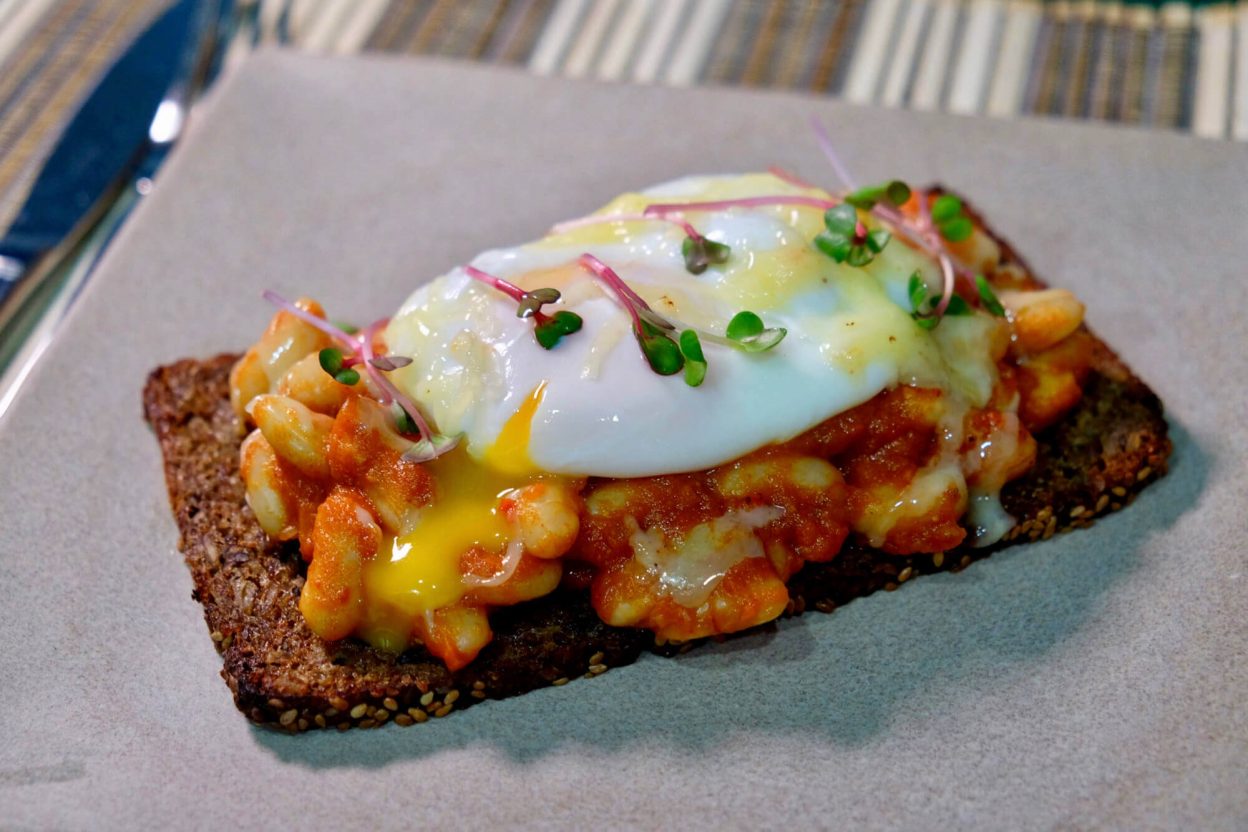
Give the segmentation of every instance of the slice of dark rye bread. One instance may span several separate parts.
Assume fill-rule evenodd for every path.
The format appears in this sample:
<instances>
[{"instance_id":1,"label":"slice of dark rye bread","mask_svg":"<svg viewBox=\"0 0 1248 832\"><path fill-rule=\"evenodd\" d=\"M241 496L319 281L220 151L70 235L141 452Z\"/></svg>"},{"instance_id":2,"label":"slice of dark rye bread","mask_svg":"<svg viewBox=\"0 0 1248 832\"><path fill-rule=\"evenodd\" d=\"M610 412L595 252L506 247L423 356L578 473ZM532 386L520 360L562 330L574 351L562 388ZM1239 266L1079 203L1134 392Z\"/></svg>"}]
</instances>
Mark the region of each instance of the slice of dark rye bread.
<instances>
[{"instance_id":1,"label":"slice of dark rye bread","mask_svg":"<svg viewBox=\"0 0 1248 832\"><path fill-rule=\"evenodd\" d=\"M352 639L327 644L308 629L297 606L306 568L294 547L271 545L247 506L237 464L243 430L228 401L228 373L237 356L223 355L207 360L184 360L152 371L143 394L145 414L161 445L171 505L181 534L180 544L212 637L225 660L222 672L240 710L253 721L293 732L318 727L373 727L390 721L407 726L486 699L506 697L633 662L644 650L670 655L690 645L658 645L649 631L607 627L592 609L587 592L561 589L546 597L490 613L494 639L469 666L453 673L419 646L395 658ZM831 563L809 564L789 581L791 616L813 608L823 612L881 589L891 590L917 575L962 569L1005 545L1051 537L1056 532L1089 526L1096 516L1125 507L1147 483L1165 473L1171 446L1159 398L1098 339L1081 402L1057 424L1037 435L1039 457L1031 470L1004 488L1001 502L1018 523L1000 544L980 549L965 547L937 555L894 556L849 543ZM1011 248L1000 240L1004 260L1026 266Z\"/></svg>"},{"instance_id":2,"label":"slice of dark rye bread","mask_svg":"<svg viewBox=\"0 0 1248 832\"><path fill-rule=\"evenodd\" d=\"M599 620L585 593L561 590L544 598L491 613L495 638L471 665L453 674L420 647L395 658L353 640L327 644L308 630L297 605L305 569L296 551L270 544L246 505L237 462L242 429L228 401L228 373L237 356L223 355L206 361L186 360L153 371L144 390L144 407L163 452L170 500L181 534L180 544L213 639L224 658L223 674L239 707L251 720L294 731L315 727L371 727L389 720L406 725L490 698L500 698L633 662L644 649L671 654L673 645L658 646L648 631L608 627ZM1100 342L1082 401L1063 421L1038 436L1039 456L1032 470L1003 489L1002 502L1019 523L999 545L983 549L962 548L939 555L892 556L849 544L830 564L809 564L790 581L792 615L812 608L823 612L880 589L890 590L918 575L962 568L1009 543L1047 538L1056 532L1087 526L1099 515L1125 506L1149 482L1165 472L1170 445L1159 399Z\"/></svg>"}]
</instances>

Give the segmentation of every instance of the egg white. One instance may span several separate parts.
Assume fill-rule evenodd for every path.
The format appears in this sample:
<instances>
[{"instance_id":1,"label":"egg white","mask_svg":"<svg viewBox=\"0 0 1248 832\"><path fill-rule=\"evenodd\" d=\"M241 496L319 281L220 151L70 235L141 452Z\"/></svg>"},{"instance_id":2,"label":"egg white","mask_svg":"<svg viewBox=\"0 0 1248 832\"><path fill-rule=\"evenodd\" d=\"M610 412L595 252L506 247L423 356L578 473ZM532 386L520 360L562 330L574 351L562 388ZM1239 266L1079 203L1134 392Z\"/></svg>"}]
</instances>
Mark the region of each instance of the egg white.
<instances>
[{"instance_id":1,"label":"egg white","mask_svg":"<svg viewBox=\"0 0 1248 832\"><path fill-rule=\"evenodd\" d=\"M940 280L935 262L896 237L866 269L839 265L813 248L812 240L823 224L819 210L785 206L688 213L687 219L707 237L731 245L730 261L695 277L684 268L681 228L658 221L589 226L522 245L488 251L471 260L473 266L531 289L559 280L563 306L582 316L585 327L548 351L535 342L532 321L516 318L516 302L456 269L418 288L394 316L384 336L391 353L413 357L413 364L392 374L393 380L423 407L443 433L464 435L470 453L481 457L525 399L543 382L547 386L532 423L528 456L538 470L579 476L638 477L711 468L768 444L784 441L896 384L911 383L942 387L970 404L983 405L995 381L995 369L983 345L983 316L948 318L935 331L920 329L909 316L908 279L917 270L934 289ZM708 371L701 387L688 387L679 376L661 377L649 368L632 336L627 313L575 261L588 250L609 265L659 312L720 334L735 313L747 308L789 335L769 353L753 354L704 342ZM766 173L740 176L689 177L618 198L602 210L607 213L637 212L652 202L708 200L770 194L827 195L792 185Z\"/></svg>"}]
</instances>

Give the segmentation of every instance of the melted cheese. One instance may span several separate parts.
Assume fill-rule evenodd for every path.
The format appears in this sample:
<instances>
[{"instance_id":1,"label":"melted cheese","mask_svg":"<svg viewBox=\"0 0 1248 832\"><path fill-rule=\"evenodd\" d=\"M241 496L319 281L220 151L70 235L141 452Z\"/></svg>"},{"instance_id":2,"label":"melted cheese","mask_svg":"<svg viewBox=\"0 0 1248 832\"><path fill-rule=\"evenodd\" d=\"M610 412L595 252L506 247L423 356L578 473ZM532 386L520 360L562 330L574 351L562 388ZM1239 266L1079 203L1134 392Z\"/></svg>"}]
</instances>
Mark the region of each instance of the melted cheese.
<instances>
[{"instance_id":1,"label":"melted cheese","mask_svg":"<svg viewBox=\"0 0 1248 832\"><path fill-rule=\"evenodd\" d=\"M668 541L660 531L636 529L630 536L630 544L638 561L658 573L661 590L683 606L694 609L706 602L729 570L746 558L757 558L766 555L762 543L753 531L784 515L783 509L773 506L761 506L750 509L731 511L715 520L695 526L679 541Z\"/></svg>"}]
</instances>

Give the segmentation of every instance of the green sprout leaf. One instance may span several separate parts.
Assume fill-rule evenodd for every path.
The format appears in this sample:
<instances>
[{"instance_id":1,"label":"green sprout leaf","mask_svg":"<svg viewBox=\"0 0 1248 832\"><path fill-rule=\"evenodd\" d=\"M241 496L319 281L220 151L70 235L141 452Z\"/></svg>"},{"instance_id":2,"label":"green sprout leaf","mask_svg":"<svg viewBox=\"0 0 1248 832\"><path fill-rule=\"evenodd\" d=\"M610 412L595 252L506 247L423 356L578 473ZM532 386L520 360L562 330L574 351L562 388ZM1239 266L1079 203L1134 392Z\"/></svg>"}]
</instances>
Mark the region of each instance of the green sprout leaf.
<instances>
[{"instance_id":1,"label":"green sprout leaf","mask_svg":"<svg viewBox=\"0 0 1248 832\"><path fill-rule=\"evenodd\" d=\"M680 334L679 341L680 350L685 360L684 369L684 378L687 385L691 387L698 387L706 377L707 365L699 338L696 332L692 330L685 330Z\"/></svg>"},{"instance_id":2,"label":"green sprout leaf","mask_svg":"<svg viewBox=\"0 0 1248 832\"><path fill-rule=\"evenodd\" d=\"M823 253L838 263L844 262L849 256L853 246L852 236L831 232L822 232L815 237L814 245Z\"/></svg>"},{"instance_id":3,"label":"green sprout leaf","mask_svg":"<svg viewBox=\"0 0 1248 832\"><path fill-rule=\"evenodd\" d=\"M862 267L867 265L873 261L875 255L867 245L863 244L854 244L851 248L846 261L849 265L856 267Z\"/></svg>"},{"instance_id":4,"label":"green sprout leaf","mask_svg":"<svg viewBox=\"0 0 1248 832\"><path fill-rule=\"evenodd\" d=\"M682 252L687 270L691 273L696 275L705 272L709 265L726 263L732 250L725 244L713 241L703 237L686 237L682 244Z\"/></svg>"},{"instance_id":5,"label":"green sprout leaf","mask_svg":"<svg viewBox=\"0 0 1248 832\"><path fill-rule=\"evenodd\" d=\"M947 240L954 243L963 241L970 237L974 229L973 224L970 219L964 216L961 216L939 225L939 229L942 236Z\"/></svg>"},{"instance_id":6,"label":"green sprout leaf","mask_svg":"<svg viewBox=\"0 0 1248 832\"><path fill-rule=\"evenodd\" d=\"M964 214L962 201L953 195L943 194L933 201L930 212L932 220L942 237L950 242L960 242L968 238L973 232L974 226L970 219Z\"/></svg>"},{"instance_id":7,"label":"green sprout leaf","mask_svg":"<svg viewBox=\"0 0 1248 832\"><path fill-rule=\"evenodd\" d=\"M926 284L921 275L920 271L916 269L910 276L908 286L908 294L912 309L912 312L920 312L923 303L926 299L928 295L928 289Z\"/></svg>"},{"instance_id":8,"label":"green sprout leaf","mask_svg":"<svg viewBox=\"0 0 1248 832\"><path fill-rule=\"evenodd\" d=\"M891 233L884 229L876 229L867 234L865 240L866 245L872 252L877 253L881 252L891 239Z\"/></svg>"},{"instance_id":9,"label":"green sprout leaf","mask_svg":"<svg viewBox=\"0 0 1248 832\"><path fill-rule=\"evenodd\" d=\"M397 428L400 433L406 435L417 435L420 433L419 428L411 417L404 408L396 403L392 405L391 410Z\"/></svg>"},{"instance_id":10,"label":"green sprout leaf","mask_svg":"<svg viewBox=\"0 0 1248 832\"><path fill-rule=\"evenodd\" d=\"M344 366L345 361L342 351L336 348L330 347L321 350L318 354L318 358L321 368L336 381L345 385L352 386L359 382L360 378L359 372L354 369Z\"/></svg>"},{"instance_id":11,"label":"green sprout leaf","mask_svg":"<svg viewBox=\"0 0 1248 832\"><path fill-rule=\"evenodd\" d=\"M726 337L734 341L740 341L746 338L758 335L765 330L765 325L758 315L748 310L737 313L728 324L726 331Z\"/></svg>"},{"instance_id":12,"label":"green sprout leaf","mask_svg":"<svg viewBox=\"0 0 1248 832\"><path fill-rule=\"evenodd\" d=\"M342 351L336 348L330 347L321 350L318 355L320 365L324 371L332 377L336 376L342 368L343 362L343 356Z\"/></svg>"},{"instance_id":13,"label":"green sprout leaf","mask_svg":"<svg viewBox=\"0 0 1248 832\"><path fill-rule=\"evenodd\" d=\"M973 308L960 296L955 293L951 296L942 316L935 316L934 309L939 301L938 297L932 296L920 273L917 269L910 277L908 285L908 294L912 309L911 316L920 327L931 330L946 316L967 316L973 314Z\"/></svg>"},{"instance_id":14,"label":"green sprout leaf","mask_svg":"<svg viewBox=\"0 0 1248 832\"><path fill-rule=\"evenodd\" d=\"M995 294L991 286L983 275L976 275L975 280L981 302L985 309L995 316L1002 317L1006 317L1006 312L1003 306Z\"/></svg>"},{"instance_id":15,"label":"green sprout leaf","mask_svg":"<svg viewBox=\"0 0 1248 832\"><path fill-rule=\"evenodd\" d=\"M561 341L563 337L579 331L583 325L583 319L575 313L565 310L561 310L537 324L534 331L535 337L540 346L548 350L552 349Z\"/></svg>"},{"instance_id":16,"label":"green sprout leaf","mask_svg":"<svg viewBox=\"0 0 1248 832\"><path fill-rule=\"evenodd\" d=\"M518 303L517 308L517 318L529 318L539 313L543 305L557 302L562 295L557 290L550 288L543 288L526 292Z\"/></svg>"},{"instance_id":17,"label":"green sprout leaf","mask_svg":"<svg viewBox=\"0 0 1248 832\"><path fill-rule=\"evenodd\" d=\"M355 334L359 331L358 327L348 323L335 321L333 325L343 332L350 335Z\"/></svg>"},{"instance_id":18,"label":"green sprout leaf","mask_svg":"<svg viewBox=\"0 0 1248 832\"><path fill-rule=\"evenodd\" d=\"M756 353L768 351L778 345L787 336L787 329L780 327L766 328L760 333L735 341L736 345L745 352Z\"/></svg>"},{"instance_id":19,"label":"green sprout leaf","mask_svg":"<svg viewBox=\"0 0 1248 832\"><path fill-rule=\"evenodd\" d=\"M856 233L858 218L856 209L848 203L842 203L827 210L824 216L826 229L831 233L849 237L853 237Z\"/></svg>"},{"instance_id":20,"label":"green sprout leaf","mask_svg":"<svg viewBox=\"0 0 1248 832\"><path fill-rule=\"evenodd\" d=\"M932 220L937 223L943 223L961 216L963 208L961 201L955 196L948 194L942 194L933 201L930 211Z\"/></svg>"},{"instance_id":21,"label":"green sprout leaf","mask_svg":"<svg viewBox=\"0 0 1248 832\"><path fill-rule=\"evenodd\" d=\"M535 299L544 304L551 304L556 302L561 298L561 294L557 289L546 287L548 288L539 288L526 293L526 295Z\"/></svg>"},{"instance_id":22,"label":"green sprout leaf","mask_svg":"<svg viewBox=\"0 0 1248 832\"><path fill-rule=\"evenodd\" d=\"M824 219L827 230L816 236L814 244L820 251L837 262L859 267L869 264L891 239L891 235L886 229L876 229L859 236L859 222L856 208L847 201L826 211ZM881 198L886 195L887 184L879 186ZM910 194L907 187L906 198Z\"/></svg>"},{"instance_id":23,"label":"green sprout leaf","mask_svg":"<svg viewBox=\"0 0 1248 832\"><path fill-rule=\"evenodd\" d=\"M845 202L860 208L868 210L880 202L886 201L895 206L901 206L910 199L911 191L910 187L899 180L892 180L876 185L862 188L845 197Z\"/></svg>"},{"instance_id":24,"label":"green sprout leaf","mask_svg":"<svg viewBox=\"0 0 1248 832\"><path fill-rule=\"evenodd\" d=\"M944 315L949 316L968 316L973 314L972 308L961 296L954 294L950 298L945 310Z\"/></svg>"},{"instance_id":25,"label":"green sprout leaf","mask_svg":"<svg viewBox=\"0 0 1248 832\"><path fill-rule=\"evenodd\" d=\"M736 346L744 351L753 353L767 351L779 344L787 334L787 330L783 328L768 328L757 314L747 310L740 312L730 321L726 330L726 336Z\"/></svg>"},{"instance_id":26,"label":"green sprout leaf","mask_svg":"<svg viewBox=\"0 0 1248 832\"><path fill-rule=\"evenodd\" d=\"M916 269L910 276L908 286L908 294L912 309L911 316L919 326L925 329L932 329L939 323L939 318L933 316L927 308L929 295L929 290L919 271Z\"/></svg>"},{"instance_id":27,"label":"green sprout leaf","mask_svg":"<svg viewBox=\"0 0 1248 832\"><path fill-rule=\"evenodd\" d=\"M727 262L731 253L731 248L726 244L703 238L708 258L712 264L722 264Z\"/></svg>"},{"instance_id":28,"label":"green sprout leaf","mask_svg":"<svg viewBox=\"0 0 1248 832\"><path fill-rule=\"evenodd\" d=\"M653 371L664 376L673 375L681 371L685 362L679 346L661 330L646 321L642 321L640 328L634 328L634 334L644 356Z\"/></svg>"}]
</instances>

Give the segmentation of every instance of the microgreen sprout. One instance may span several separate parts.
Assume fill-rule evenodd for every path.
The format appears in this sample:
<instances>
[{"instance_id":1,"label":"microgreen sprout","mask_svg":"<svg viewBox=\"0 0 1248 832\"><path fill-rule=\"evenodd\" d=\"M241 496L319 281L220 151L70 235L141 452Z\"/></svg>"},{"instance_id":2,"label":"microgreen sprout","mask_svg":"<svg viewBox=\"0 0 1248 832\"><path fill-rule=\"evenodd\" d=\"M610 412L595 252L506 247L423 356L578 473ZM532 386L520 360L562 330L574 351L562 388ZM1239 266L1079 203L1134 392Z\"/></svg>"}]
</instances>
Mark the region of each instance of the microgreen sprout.
<instances>
[{"instance_id":1,"label":"microgreen sprout","mask_svg":"<svg viewBox=\"0 0 1248 832\"><path fill-rule=\"evenodd\" d=\"M451 450L458 442L459 437L450 437L437 433L426 420L418 407L384 376L384 367L388 365L393 369L406 365L411 360L397 356L377 356L374 351L374 341L389 319L378 320L357 334L351 334L326 320L297 306L271 290L267 290L262 294L266 300L323 332L338 342L341 347L322 350L318 357L323 369L341 383L354 385L361 381L357 367L362 368L374 387L377 400L384 405L391 406L394 412L396 428L404 435L417 438L404 457L420 462L431 460Z\"/></svg>"},{"instance_id":2,"label":"microgreen sprout","mask_svg":"<svg viewBox=\"0 0 1248 832\"><path fill-rule=\"evenodd\" d=\"M726 328L726 338L736 341L755 336L764 331L764 323L757 314L750 311L742 311L732 318Z\"/></svg>"},{"instance_id":3,"label":"microgreen sprout","mask_svg":"<svg viewBox=\"0 0 1248 832\"><path fill-rule=\"evenodd\" d=\"M975 275L975 281L981 303L984 308L993 315L999 317L1005 317L1006 313L1005 309L996 295L991 286L983 275Z\"/></svg>"},{"instance_id":4,"label":"microgreen sprout","mask_svg":"<svg viewBox=\"0 0 1248 832\"><path fill-rule=\"evenodd\" d=\"M633 332L644 356L651 369L657 374L666 376L678 373L684 367L685 359L678 344L660 328L642 319Z\"/></svg>"},{"instance_id":5,"label":"microgreen sprout","mask_svg":"<svg viewBox=\"0 0 1248 832\"><path fill-rule=\"evenodd\" d=\"M414 434L419 433L419 428L411 417L403 408L396 404L391 404L391 412L400 433L407 434Z\"/></svg>"},{"instance_id":6,"label":"microgreen sprout","mask_svg":"<svg viewBox=\"0 0 1248 832\"><path fill-rule=\"evenodd\" d=\"M859 218L856 208L852 204L843 203L827 210L824 217L826 230L817 235L814 242L816 247L837 262L859 267L869 264L891 239L891 234L883 228L868 231Z\"/></svg>"},{"instance_id":7,"label":"microgreen sprout","mask_svg":"<svg viewBox=\"0 0 1248 832\"><path fill-rule=\"evenodd\" d=\"M336 381L347 386L352 386L358 383L360 379L359 373L348 365L341 350L333 347L328 347L320 351L318 356L320 365L324 371Z\"/></svg>"},{"instance_id":8,"label":"microgreen sprout","mask_svg":"<svg viewBox=\"0 0 1248 832\"><path fill-rule=\"evenodd\" d=\"M776 346L788 334L785 328L768 328L757 314L747 310L737 313L727 325L725 336L737 347L747 352L764 352Z\"/></svg>"},{"instance_id":9,"label":"microgreen sprout","mask_svg":"<svg viewBox=\"0 0 1248 832\"><path fill-rule=\"evenodd\" d=\"M697 275L705 272L709 265L726 263L732 251L728 245L711 240L705 237L686 237L682 244L682 252L686 268L691 274Z\"/></svg>"},{"instance_id":10,"label":"microgreen sprout","mask_svg":"<svg viewBox=\"0 0 1248 832\"><path fill-rule=\"evenodd\" d=\"M541 288L522 293L518 302L517 317L522 318L534 317L540 314L543 305L556 303L561 298L561 294L558 290L551 288ZM473 272L480 272L476 268Z\"/></svg>"},{"instance_id":11,"label":"microgreen sprout","mask_svg":"<svg viewBox=\"0 0 1248 832\"><path fill-rule=\"evenodd\" d=\"M956 243L965 240L970 236L974 229L972 221L963 213L963 206L961 200L951 194L942 194L931 203L930 210L930 218L942 237L947 241Z\"/></svg>"},{"instance_id":12,"label":"microgreen sprout","mask_svg":"<svg viewBox=\"0 0 1248 832\"><path fill-rule=\"evenodd\" d=\"M583 320L574 312L563 310L548 315L543 309L544 305L557 303L562 296L558 290L551 288L542 288L526 291L504 279L487 273L470 265L463 267L469 276L494 288L517 302L517 317L534 320L534 336L537 343L548 351L559 344L563 337L579 331L583 325Z\"/></svg>"},{"instance_id":13,"label":"microgreen sprout","mask_svg":"<svg viewBox=\"0 0 1248 832\"><path fill-rule=\"evenodd\" d=\"M681 353L684 358L684 377L686 384L692 387L697 387L704 381L707 370L707 364L697 332L691 329L687 329L681 332L678 343Z\"/></svg>"},{"instance_id":14,"label":"microgreen sprout","mask_svg":"<svg viewBox=\"0 0 1248 832\"><path fill-rule=\"evenodd\" d=\"M726 244L710 240L703 235L690 223L679 216L644 213L624 213L619 214L593 215L557 224L552 229L552 233L562 233L582 227L593 225L625 222L648 221L668 222L681 228L686 233L681 249L687 271L696 275L704 273L709 265L718 265L727 262L731 253L730 247Z\"/></svg>"},{"instance_id":15,"label":"microgreen sprout","mask_svg":"<svg viewBox=\"0 0 1248 832\"><path fill-rule=\"evenodd\" d=\"M916 218L899 211L900 205L890 200L876 200L870 209L872 213L889 224L893 231L906 237L910 242L936 259L941 268L942 280L942 291L932 310L932 315L937 319L946 312L948 306L953 302L956 277L960 275L971 281L975 275L949 251L946 242L958 242L967 238L973 231L973 222L965 215L961 201L949 195L938 197L929 209L927 194L919 193L917 197L918 213ZM811 123L817 142L837 176L850 194L847 200L857 195L873 196L871 187L856 191L854 183L836 152L826 129L818 120L812 118ZM895 189L893 196L901 197L901 189Z\"/></svg>"},{"instance_id":16,"label":"microgreen sprout","mask_svg":"<svg viewBox=\"0 0 1248 832\"><path fill-rule=\"evenodd\" d=\"M836 202L812 196L779 194L711 201L683 203L661 203L648 206L642 215L650 218L683 221L679 219L685 212L726 210L732 208L773 207L795 206L827 210L837 206ZM691 232L682 245L682 252L687 270L696 275L704 272L710 264L721 264L727 261L730 254L730 248L725 244L711 240ZM804 187L813 187L794 179L786 172L772 168L773 175Z\"/></svg>"},{"instance_id":17,"label":"microgreen sprout","mask_svg":"<svg viewBox=\"0 0 1248 832\"><path fill-rule=\"evenodd\" d=\"M905 204L911 197L911 189L907 184L899 180L891 180L880 184L859 189L847 195L844 201L854 206L866 210L870 210L880 203L886 202L895 207L899 207Z\"/></svg>"},{"instance_id":18,"label":"microgreen sprout","mask_svg":"<svg viewBox=\"0 0 1248 832\"><path fill-rule=\"evenodd\" d=\"M940 235L936 229L935 222L931 215L928 194L923 194L918 198L919 216L918 229L928 243L940 266L942 277L942 290L940 298L932 311L932 315L938 320L945 312L954 295L956 272L952 259Z\"/></svg>"},{"instance_id":19,"label":"microgreen sprout","mask_svg":"<svg viewBox=\"0 0 1248 832\"><path fill-rule=\"evenodd\" d=\"M923 329L933 329L946 316L965 316L973 314L972 308L961 296L954 294L948 300L942 313L937 314L936 308L940 301L939 297L934 299L929 297L929 290L919 271L915 270L909 278L908 293L912 309L911 316Z\"/></svg>"},{"instance_id":20,"label":"microgreen sprout","mask_svg":"<svg viewBox=\"0 0 1248 832\"><path fill-rule=\"evenodd\" d=\"M612 269L592 254L586 253L579 258L580 264L609 289L618 303L630 315L634 334L644 358L654 371L661 375L673 375L690 363L706 365L700 342L705 341L750 352L761 352L771 349L781 342L788 332L783 328L767 328L753 312L743 312L734 317L727 334L723 336L697 329L674 319L666 318L655 311ZM686 370L685 380L691 386L700 385L705 376L706 366Z\"/></svg>"},{"instance_id":21,"label":"microgreen sprout","mask_svg":"<svg viewBox=\"0 0 1248 832\"><path fill-rule=\"evenodd\" d=\"M361 355L364 360L363 366L373 382L382 392L380 399L383 404L394 405L407 417L400 425L401 432L411 435L419 434L420 438L413 447L406 452L405 457L419 461L431 460L451 450L458 442L459 437L449 437L436 433L424 418L418 407L385 377L374 364L377 357L374 353L374 338L387 323L389 319L382 319L365 328L358 337Z\"/></svg>"},{"instance_id":22,"label":"microgreen sprout","mask_svg":"<svg viewBox=\"0 0 1248 832\"><path fill-rule=\"evenodd\" d=\"M648 304L628 286L616 272L592 254L586 253L579 258L580 264L613 292L619 305L623 307L632 320L632 330L643 356L653 371L660 375L673 375L682 369L684 362L679 346L670 338L665 330L673 328L648 317L643 318L643 313L654 313Z\"/></svg>"},{"instance_id":23,"label":"microgreen sprout","mask_svg":"<svg viewBox=\"0 0 1248 832\"><path fill-rule=\"evenodd\" d=\"M584 322L578 314L561 309L551 316L543 316L544 319L538 321L534 331L535 337L540 346L548 350L552 349L561 341L564 336L572 334L580 330Z\"/></svg>"}]
</instances>

